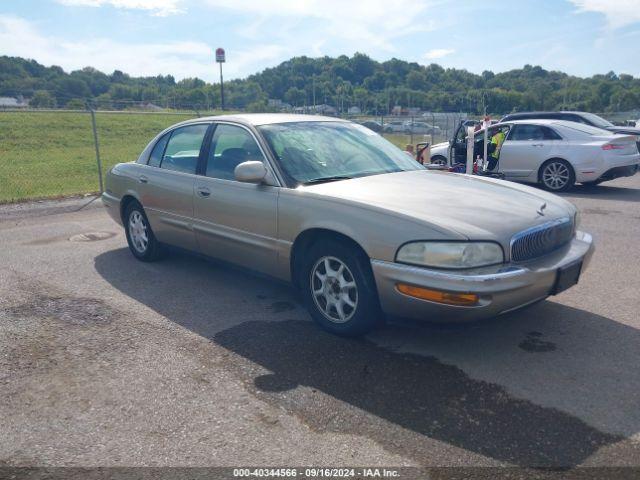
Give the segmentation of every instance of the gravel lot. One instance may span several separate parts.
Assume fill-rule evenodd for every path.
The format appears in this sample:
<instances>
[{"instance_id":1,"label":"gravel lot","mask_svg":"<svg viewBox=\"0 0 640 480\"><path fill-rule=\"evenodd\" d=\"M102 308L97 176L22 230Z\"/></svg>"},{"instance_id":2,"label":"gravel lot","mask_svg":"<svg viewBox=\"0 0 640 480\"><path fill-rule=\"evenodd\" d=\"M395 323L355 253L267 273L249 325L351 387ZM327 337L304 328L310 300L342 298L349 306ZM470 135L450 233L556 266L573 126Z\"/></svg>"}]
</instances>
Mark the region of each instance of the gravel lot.
<instances>
[{"instance_id":1,"label":"gravel lot","mask_svg":"<svg viewBox=\"0 0 640 480\"><path fill-rule=\"evenodd\" d=\"M582 210L582 228L593 234L598 246L590 267L577 287L528 309L471 326L453 327L397 322L362 340L345 340L318 331L287 286L237 269L177 253L153 265L135 261L128 251L123 232L104 213L98 200L87 205L88 199L0 207L0 465L19 466L264 466L552 466L556 467L640 465L640 305L639 287L640 179L640 175L589 189L578 187L566 196Z\"/></svg>"}]
</instances>

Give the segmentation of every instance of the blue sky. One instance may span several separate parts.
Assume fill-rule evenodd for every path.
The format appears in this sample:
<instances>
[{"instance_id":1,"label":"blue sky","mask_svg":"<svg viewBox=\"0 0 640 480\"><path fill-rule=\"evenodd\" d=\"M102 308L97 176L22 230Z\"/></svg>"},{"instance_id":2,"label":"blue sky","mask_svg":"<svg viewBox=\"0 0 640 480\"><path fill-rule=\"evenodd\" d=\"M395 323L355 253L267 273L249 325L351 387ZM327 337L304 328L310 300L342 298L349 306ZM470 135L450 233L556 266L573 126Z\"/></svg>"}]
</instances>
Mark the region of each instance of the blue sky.
<instances>
[{"instance_id":1,"label":"blue sky","mask_svg":"<svg viewBox=\"0 0 640 480\"><path fill-rule=\"evenodd\" d=\"M225 78L244 77L297 55L315 56L365 53L380 61L395 57L424 64L438 63L445 67L463 68L478 73L488 69L497 72L521 67L527 63L583 76L612 71L640 76L640 0L453 0L124 0L3 0L0 4L0 54L32 58L46 65L60 65L67 71L91 65L108 73L117 68L133 75L173 74L177 79L195 76L211 81L217 80L217 70L213 62L213 50L220 45L228 51Z\"/></svg>"}]
</instances>

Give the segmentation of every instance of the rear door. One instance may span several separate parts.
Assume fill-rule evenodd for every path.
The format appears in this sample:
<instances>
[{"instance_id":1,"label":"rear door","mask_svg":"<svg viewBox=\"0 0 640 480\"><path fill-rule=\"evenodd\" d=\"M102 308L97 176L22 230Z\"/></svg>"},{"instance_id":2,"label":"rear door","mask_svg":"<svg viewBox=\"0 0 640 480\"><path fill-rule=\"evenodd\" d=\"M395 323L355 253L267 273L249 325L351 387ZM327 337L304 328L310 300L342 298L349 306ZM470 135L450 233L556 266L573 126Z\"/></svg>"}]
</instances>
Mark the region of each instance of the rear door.
<instances>
[{"instance_id":1,"label":"rear door","mask_svg":"<svg viewBox=\"0 0 640 480\"><path fill-rule=\"evenodd\" d=\"M228 123L220 123L215 126L204 164L203 175L199 175L196 180L194 201L195 233L199 248L205 254L266 273L275 273L277 257L277 206L279 187L275 186L240 182L235 179L234 170L237 165L245 161L262 161L269 171L270 167L262 149L253 132L244 126Z\"/></svg>"},{"instance_id":2,"label":"rear door","mask_svg":"<svg viewBox=\"0 0 640 480\"><path fill-rule=\"evenodd\" d=\"M153 230L159 240L169 244L192 250L196 249L195 237L193 231L193 195L196 176L196 170L206 135L210 124L204 123L179 127L168 133L157 142L150 156L149 165L139 177L141 200Z\"/></svg>"},{"instance_id":3,"label":"rear door","mask_svg":"<svg viewBox=\"0 0 640 480\"><path fill-rule=\"evenodd\" d=\"M518 123L513 125L500 151L499 162L499 170L509 178L523 178L528 177L538 170L542 163L549 158L555 145L562 138L549 127L539 125Z\"/></svg>"}]
</instances>

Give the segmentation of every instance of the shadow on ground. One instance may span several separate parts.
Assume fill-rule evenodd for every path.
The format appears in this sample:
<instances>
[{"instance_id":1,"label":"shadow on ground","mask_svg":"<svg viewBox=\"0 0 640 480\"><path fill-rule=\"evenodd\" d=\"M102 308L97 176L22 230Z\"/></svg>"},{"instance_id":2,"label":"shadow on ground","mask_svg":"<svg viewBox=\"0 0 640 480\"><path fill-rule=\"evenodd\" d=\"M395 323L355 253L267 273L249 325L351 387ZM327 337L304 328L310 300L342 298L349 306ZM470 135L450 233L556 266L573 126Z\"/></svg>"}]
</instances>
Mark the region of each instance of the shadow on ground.
<instances>
[{"instance_id":1,"label":"shadow on ground","mask_svg":"<svg viewBox=\"0 0 640 480\"><path fill-rule=\"evenodd\" d=\"M524 466L549 467L570 467L579 465L602 447L624 440L624 436L601 432L575 416L510 395L502 386L470 378L464 371L428 356L396 352L367 340L348 340L320 332L294 302L289 288L238 270L179 254L152 265L137 263L124 248L99 255L94 262L97 270L113 287L180 325L208 339L232 353L224 368L233 371L253 394L294 414L314 430L366 436L391 451L414 459L418 463L428 465L435 440L503 462ZM561 325L566 335L596 341L605 337L600 354L611 359L617 371L589 371L591 345L578 345L570 360L559 359L554 369L571 368L571 381L590 382L595 394L591 409L604 418L609 410L631 408L627 390L598 391L611 387L601 375L635 376L640 340L639 332L602 316L546 301L537 316L533 307L530 314L451 332L446 347L451 350L481 348L483 328L504 332L496 336L486 356L478 356L477 363L486 362L497 370L505 368L522 376L533 375L545 377L546 387L563 393L568 404L584 400L564 376L555 375L547 365L534 362L535 356L555 350L536 333L547 321ZM400 326L392 327L393 338L440 335L439 329ZM510 331L524 329L531 334L515 344ZM514 351L520 352L519 363L505 365ZM640 431L640 425L630 425L631 430Z\"/></svg>"},{"instance_id":2,"label":"shadow on ground","mask_svg":"<svg viewBox=\"0 0 640 480\"><path fill-rule=\"evenodd\" d=\"M597 186L579 185L581 184L575 185L570 191L558 194L565 197L572 197L589 198L597 200L611 200L633 202L640 202L640 189L629 187L621 187L608 185L606 182Z\"/></svg>"}]
</instances>

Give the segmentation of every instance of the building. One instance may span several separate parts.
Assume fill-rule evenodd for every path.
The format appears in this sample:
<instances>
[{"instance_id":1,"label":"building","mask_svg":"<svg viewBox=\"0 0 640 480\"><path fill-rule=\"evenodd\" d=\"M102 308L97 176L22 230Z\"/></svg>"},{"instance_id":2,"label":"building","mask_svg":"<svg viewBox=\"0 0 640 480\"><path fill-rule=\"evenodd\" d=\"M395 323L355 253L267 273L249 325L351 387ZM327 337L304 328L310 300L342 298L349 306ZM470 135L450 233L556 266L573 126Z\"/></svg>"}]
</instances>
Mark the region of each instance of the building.
<instances>
[{"instance_id":1,"label":"building","mask_svg":"<svg viewBox=\"0 0 640 480\"><path fill-rule=\"evenodd\" d=\"M0 97L0 108L28 108L28 102L24 100L21 94L17 98L11 97Z\"/></svg>"}]
</instances>

